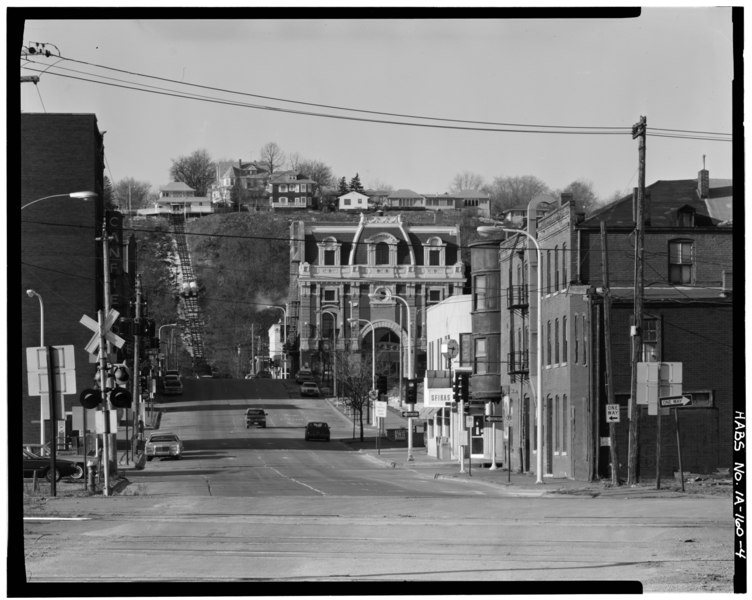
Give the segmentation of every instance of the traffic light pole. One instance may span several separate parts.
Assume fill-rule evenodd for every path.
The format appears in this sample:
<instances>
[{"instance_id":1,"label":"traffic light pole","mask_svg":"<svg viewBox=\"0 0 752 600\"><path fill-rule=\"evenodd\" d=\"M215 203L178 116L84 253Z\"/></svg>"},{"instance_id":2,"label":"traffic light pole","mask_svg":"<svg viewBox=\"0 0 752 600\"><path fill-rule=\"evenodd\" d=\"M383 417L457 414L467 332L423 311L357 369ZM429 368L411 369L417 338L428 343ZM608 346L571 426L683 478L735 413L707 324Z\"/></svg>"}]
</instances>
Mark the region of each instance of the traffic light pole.
<instances>
[{"instance_id":1,"label":"traffic light pole","mask_svg":"<svg viewBox=\"0 0 752 600\"><path fill-rule=\"evenodd\" d=\"M107 228L106 212L103 219L101 236L103 257L104 304L103 309L98 311L99 338L99 363L100 385L104 405L103 412L104 421L103 448L104 463L103 467L104 475L104 496L110 496L110 455L111 451L110 426L110 413L111 409L109 395L107 391L107 356L109 347L107 342L104 321L110 306L110 284L109 243Z\"/></svg>"}]
</instances>

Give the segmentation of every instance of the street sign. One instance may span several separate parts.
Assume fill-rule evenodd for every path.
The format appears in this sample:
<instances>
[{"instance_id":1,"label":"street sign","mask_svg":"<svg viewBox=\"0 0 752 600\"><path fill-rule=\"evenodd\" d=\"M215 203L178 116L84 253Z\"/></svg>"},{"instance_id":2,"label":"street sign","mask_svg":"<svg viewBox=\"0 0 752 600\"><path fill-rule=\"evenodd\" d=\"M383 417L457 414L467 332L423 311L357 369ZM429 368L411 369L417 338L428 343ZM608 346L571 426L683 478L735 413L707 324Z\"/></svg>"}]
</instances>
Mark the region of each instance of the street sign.
<instances>
[{"instance_id":1,"label":"street sign","mask_svg":"<svg viewBox=\"0 0 752 600\"><path fill-rule=\"evenodd\" d=\"M125 344L125 340L111 331L110 329L119 316L119 312L111 308L104 320L103 326L105 339L120 349ZM92 354L98 354L100 339L99 325L97 321L84 314L80 320L80 322L95 333L85 347L86 351Z\"/></svg>"},{"instance_id":2,"label":"street sign","mask_svg":"<svg viewBox=\"0 0 752 600\"><path fill-rule=\"evenodd\" d=\"M76 394L75 354L73 345L64 345L62 346L53 346L53 353L51 360L56 377L55 384L57 395L66 394ZM48 377L46 351L47 347L26 347L27 363L27 372L28 392L30 396L48 395Z\"/></svg>"},{"instance_id":3,"label":"street sign","mask_svg":"<svg viewBox=\"0 0 752 600\"><path fill-rule=\"evenodd\" d=\"M684 394L679 396L674 396L664 397L660 398L660 407L663 408L669 407L672 408L678 408L687 407L692 405L692 394Z\"/></svg>"},{"instance_id":4,"label":"street sign","mask_svg":"<svg viewBox=\"0 0 752 600\"><path fill-rule=\"evenodd\" d=\"M419 415L419 411L402 411L402 417L408 418L411 417L418 417Z\"/></svg>"},{"instance_id":5,"label":"street sign","mask_svg":"<svg viewBox=\"0 0 752 600\"><path fill-rule=\"evenodd\" d=\"M375 416L378 418L385 418L387 415L387 403L382 401L375 401Z\"/></svg>"},{"instance_id":6,"label":"street sign","mask_svg":"<svg viewBox=\"0 0 752 600\"><path fill-rule=\"evenodd\" d=\"M503 423L505 418L501 415L486 415L484 419L486 423Z\"/></svg>"},{"instance_id":7,"label":"street sign","mask_svg":"<svg viewBox=\"0 0 752 600\"><path fill-rule=\"evenodd\" d=\"M452 359L456 357L458 353L459 345L457 341L451 338L445 345L442 345L442 354L446 357Z\"/></svg>"},{"instance_id":8,"label":"street sign","mask_svg":"<svg viewBox=\"0 0 752 600\"><path fill-rule=\"evenodd\" d=\"M606 404L606 422L611 423L620 423L620 413L619 404Z\"/></svg>"},{"instance_id":9,"label":"street sign","mask_svg":"<svg viewBox=\"0 0 752 600\"><path fill-rule=\"evenodd\" d=\"M370 400L375 401L378 399L378 391L376 390L371 390L368 392L368 396Z\"/></svg>"}]
</instances>

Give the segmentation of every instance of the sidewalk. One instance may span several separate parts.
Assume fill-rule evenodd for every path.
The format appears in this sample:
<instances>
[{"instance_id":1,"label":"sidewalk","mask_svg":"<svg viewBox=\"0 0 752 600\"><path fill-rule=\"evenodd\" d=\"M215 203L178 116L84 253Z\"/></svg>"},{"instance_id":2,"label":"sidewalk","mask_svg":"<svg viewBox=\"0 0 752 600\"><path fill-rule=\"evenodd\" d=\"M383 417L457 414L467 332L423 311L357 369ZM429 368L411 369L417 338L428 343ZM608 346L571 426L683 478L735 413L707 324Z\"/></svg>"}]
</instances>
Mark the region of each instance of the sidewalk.
<instances>
[{"instance_id":1,"label":"sidewalk","mask_svg":"<svg viewBox=\"0 0 752 600\"><path fill-rule=\"evenodd\" d=\"M656 489L655 481L645 480L634 486L613 486L609 480L587 482L565 478L543 477L543 483L536 483L535 474L509 472L499 461L495 470L487 463L483 465L475 460L469 467L466 459L461 469L459 460L439 460L428 455L425 447L412 447L412 460L408 460L407 441L396 442L381 438L380 451L376 450L376 426L364 426L364 441L344 441L348 445L375 460L379 460L388 468L408 469L428 475L432 475L434 479L448 479L460 483L482 483L500 487L511 497L569 496L623 498L666 498L711 495L724 495L728 490L703 488L688 480L685 472L685 492L681 491L680 482L670 479L662 480L660 489ZM399 409L389 406L386 420L388 428L407 427L407 419L402 417ZM331 405L349 419L347 414L331 398L327 398Z\"/></svg>"}]
</instances>

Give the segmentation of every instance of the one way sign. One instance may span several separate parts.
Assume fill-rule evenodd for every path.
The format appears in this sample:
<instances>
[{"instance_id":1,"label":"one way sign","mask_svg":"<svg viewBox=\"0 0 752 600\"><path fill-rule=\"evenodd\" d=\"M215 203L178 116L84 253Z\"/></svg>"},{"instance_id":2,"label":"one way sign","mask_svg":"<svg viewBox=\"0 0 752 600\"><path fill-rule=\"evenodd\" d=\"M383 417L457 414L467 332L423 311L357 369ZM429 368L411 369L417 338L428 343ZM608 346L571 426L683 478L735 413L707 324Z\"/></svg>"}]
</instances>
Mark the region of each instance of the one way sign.
<instances>
[{"instance_id":1,"label":"one way sign","mask_svg":"<svg viewBox=\"0 0 752 600\"><path fill-rule=\"evenodd\" d=\"M104 330L105 339L120 349L125 344L125 340L114 333L110 329L119 316L119 311L110 308L102 326ZM84 349L91 354L97 354L100 342L99 323L86 315L83 315L79 322L94 332L93 336Z\"/></svg>"},{"instance_id":2,"label":"one way sign","mask_svg":"<svg viewBox=\"0 0 752 600\"><path fill-rule=\"evenodd\" d=\"M675 396L663 397L659 399L659 403L661 408L678 408L687 407L692 405L692 394L684 394L679 396Z\"/></svg>"}]
</instances>

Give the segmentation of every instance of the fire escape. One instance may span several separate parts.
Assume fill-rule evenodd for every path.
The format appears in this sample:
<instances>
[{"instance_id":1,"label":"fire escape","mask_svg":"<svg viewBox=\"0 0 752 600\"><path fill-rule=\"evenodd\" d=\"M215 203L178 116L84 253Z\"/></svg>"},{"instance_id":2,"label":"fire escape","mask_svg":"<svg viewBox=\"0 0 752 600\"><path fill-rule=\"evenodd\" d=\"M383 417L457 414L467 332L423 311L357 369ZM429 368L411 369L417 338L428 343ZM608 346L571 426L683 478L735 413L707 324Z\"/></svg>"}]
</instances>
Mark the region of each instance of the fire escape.
<instances>
[{"instance_id":1,"label":"fire escape","mask_svg":"<svg viewBox=\"0 0 752 600\"><path fill-rule=\"evenodd\" d=\"M512 335L510 342L510 350L507 356L508 373L515 382L518 376L525 380L529 374L529 352L527 345L528 338L526 331L528 324L529 298L529 290L526 284L520 285L509 285L507 292L507 308L510 312L510 319ZM514 331L521 331L524 333L515 340ZM520 320L520 328L515 328L516 320Z\"/></svg>"}]
</instances>

